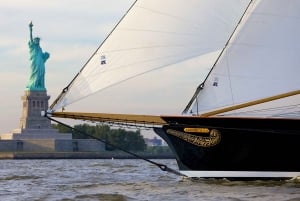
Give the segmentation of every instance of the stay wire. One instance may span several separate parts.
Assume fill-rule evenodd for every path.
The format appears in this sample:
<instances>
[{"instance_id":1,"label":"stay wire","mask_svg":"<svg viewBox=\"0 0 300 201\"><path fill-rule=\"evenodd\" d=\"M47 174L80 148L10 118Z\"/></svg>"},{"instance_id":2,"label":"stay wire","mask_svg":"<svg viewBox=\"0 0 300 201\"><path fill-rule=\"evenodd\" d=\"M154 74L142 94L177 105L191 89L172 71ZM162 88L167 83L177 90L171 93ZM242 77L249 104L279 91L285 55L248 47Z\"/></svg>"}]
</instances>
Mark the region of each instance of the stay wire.
<instances>
[{"instance_id":1,"label":"stay wire","mask_svg":"<svg viewBox=\"0 0 300 201\"><path fill-rule=\"evenodd\" d=\"M166 171L174 174L180 176L186 176L176 170L173 169L168 167L167 165L159 163L157 163L148 159L138 155L134 153L124 149L120 147L107 142L106 141L94 136L84 132L71 126L61 122L48 116L46 116L48 119L62 125L74 131L79 132L79 133L94 139L104 143L105 144L114 148L122 151L139 159L141 159L152 164L157 166L158 167L163 171Z\"/></svg>"}]
</instances>

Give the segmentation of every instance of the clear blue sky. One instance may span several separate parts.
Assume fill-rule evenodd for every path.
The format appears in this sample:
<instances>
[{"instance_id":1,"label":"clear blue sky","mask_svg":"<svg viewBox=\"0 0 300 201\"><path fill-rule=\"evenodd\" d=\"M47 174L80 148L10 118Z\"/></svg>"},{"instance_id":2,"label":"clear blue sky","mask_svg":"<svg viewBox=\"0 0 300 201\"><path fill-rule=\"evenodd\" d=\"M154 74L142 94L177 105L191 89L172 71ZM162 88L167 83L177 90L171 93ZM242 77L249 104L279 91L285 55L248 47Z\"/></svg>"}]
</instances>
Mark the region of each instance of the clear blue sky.
<instances>
[{"instance_id":1,"label":"clear blue sky","mask_svg":"<svg viewBox=\"0 0 300 201\"><path fill-rule=\"evenodd\" d=\"M56 98L62 89L67 85L105 38L110 31L128 9L135 0L45 0L41 1L33 0L0 0L0 48L1 52L0 57L0 91L1 95L0 114L0 133L6 133L14 129L19 127L19 120L21 116L22 108L21 96L22 96L29 77L29 52L27 44L29 37L29 30L28 25L31 20L34 24L33 31L33 36L40 36L42 50L50 53L50 57L46 64L46 84L47 92L51 97L49 104ZM163 83L174 89L181 89L185 94L173 92L163 88L158 95L162 97L162 100L155 99L154 105L150 105L150 101L153 101L152 94L157 92L145 92L144 88L147 86L137 84L133 81L129 81L129 83L119 87L113 87L112 92L104 91L99 97L95 98L91 97L79 104L73 106L76 110L94 112L137 113L166 114L180 114L191 97L199 82L197 79L189 89L183 89L184 84L177 85L165 82ZM149 77L146 83L154 89L160 88L155 83L163 78L158 77L168 75L168 71L164 70ZM135 91L137 96L131 94L127 97L129 86L134 87L131 91Z\"/></svg>"}]
</instances>

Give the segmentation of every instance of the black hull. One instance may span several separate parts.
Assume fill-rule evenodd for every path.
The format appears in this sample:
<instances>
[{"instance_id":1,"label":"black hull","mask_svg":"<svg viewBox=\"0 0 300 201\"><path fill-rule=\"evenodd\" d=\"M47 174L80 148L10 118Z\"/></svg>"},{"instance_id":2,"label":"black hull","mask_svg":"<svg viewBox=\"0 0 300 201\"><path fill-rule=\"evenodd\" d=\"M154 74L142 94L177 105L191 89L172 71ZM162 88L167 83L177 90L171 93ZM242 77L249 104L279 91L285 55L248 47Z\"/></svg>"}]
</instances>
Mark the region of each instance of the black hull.
<instances>
[{"instance_id":1,"label":"black hull","mask_svg":"<svg viewBox=\"0 0 300 201\"><path fill-rule=\"evenodd\" d=\"M180 171L192 173L195 172L203 172L202 177L231 177L231 172L234 177L287 177L300 176L300 161L298 155L300 152L300 120L272 119L238 118L212 118L190 117L163 117L169 124L160 129L155 129L155 132L161 136L168 144L174 153L176 157ZM214 130L218 135L214 142L210 143L210 133L191 131L193 132L186 131L185 128L196 128L207 129L210 131ZM200 136L200 140L196 138ZM199 140L204 142L198 142Z\"/></svg>"}]
</instances>

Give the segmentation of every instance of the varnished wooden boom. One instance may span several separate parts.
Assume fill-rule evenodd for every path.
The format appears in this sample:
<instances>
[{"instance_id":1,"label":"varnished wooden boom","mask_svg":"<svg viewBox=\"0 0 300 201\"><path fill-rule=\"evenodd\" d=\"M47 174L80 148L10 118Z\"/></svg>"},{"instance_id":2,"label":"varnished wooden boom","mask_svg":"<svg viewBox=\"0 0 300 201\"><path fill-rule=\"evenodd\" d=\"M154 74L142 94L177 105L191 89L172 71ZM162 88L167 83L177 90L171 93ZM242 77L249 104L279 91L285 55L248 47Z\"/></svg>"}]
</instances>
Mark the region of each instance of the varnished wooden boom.
<instances>
[{"instance_id":1,"label":"varnished wooden boom","mask_svg":"<svg viewBox=\"0 0 300 201\"><path fill-rule=\"evenodd\" d=\"M300 90L297 90L277 95L261 99L244 103L236 105L235 105L221 109L201 114L202 117L207 117L231 111L247 107L259 104L276 100L283 98L285 98L291 96L298 95L300 94Z\"/></svg>"},{"instance_id":2,"label":"varnished wooden boom","mask_svg":"<svg viewBox=\"0 0 300 201\"><path fill-rule=\"evenodd\" d=\"M144 124L159 125L163 125L167 123L159 116L149 115L143 115L123 114L119 114L99 113L90 113L70 112L55 112L51 113L52 118L53 117L64 118L76 119L94 121L104 122L125 123Z\"/></svg>"},{"instance_id":3,"label":"varnished wooden boom","mask_svg":"<svg viewBox=\"0 0 300 201\"><path fill-rule=\"evenodd\" d=\"M126 114L120 114L98 113L92 113L70 112L52 112L54 113L49 113L52 117L65 118L85 120L94 121L104 122L123 123L137 124L158 125L164 125L168 123L161 117L163 116L148 115ZM211 117L211 116L230 111L246 107L258 104L283 98L300 94L300 90L298 90L262 99L241 104L236 105L213 111L206 113L201 114L200 117L204 118L207 117ZM188 118L197 118L196 116Z\"/></svg>"}]
</instances>

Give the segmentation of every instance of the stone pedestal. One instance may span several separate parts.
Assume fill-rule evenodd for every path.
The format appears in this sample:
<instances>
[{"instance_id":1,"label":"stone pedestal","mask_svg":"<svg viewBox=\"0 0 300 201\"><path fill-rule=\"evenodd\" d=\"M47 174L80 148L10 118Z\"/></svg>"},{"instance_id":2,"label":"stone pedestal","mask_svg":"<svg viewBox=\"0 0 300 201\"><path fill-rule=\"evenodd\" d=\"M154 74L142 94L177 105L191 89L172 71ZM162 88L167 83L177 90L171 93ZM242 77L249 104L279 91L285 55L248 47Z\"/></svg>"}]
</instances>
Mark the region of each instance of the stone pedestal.
<instances>
[{"instance_id":1,"label":"stone pedestal","mask_svg":"<svg viewBox=\"0 0 300 201\"><path fill-rule=\"evenodd\" d=\"M23 129L50 129L51 127L51 121L45 117L41 116L41 111L47 111L48 107L48 101L51 97L47 95L46 91L25 91L25 95L21 97L23 104L23 110L22 115L20 121L20 128Z\"/></svg>"},{"instance_id":2,"label":"stone pedestal","mask_svg":"<svg viewBox=\"0 0 300 201\"><path fill-rule=\"evenodd\" d=\"M0 153L6 152L25 153L31 158L37 157L34 154L49 154L42 157L45 158L83 158L79 153L87 153L86 157L91 159L94 155L89 153L104 151L105 149L105 144L99 141L92 139L72 139L72 134L59 133L57 129L52 129L51 122L48 118L41 116L41 111L46 111L48 108L48 101L50 97L47 95L46 91L28 91L26 90L24 95L21 97L23 105L23 109L20 121L20 128L14 130L10 133L0 135ZM73 153L69 155L65 153Z\"/></svg>"},{"instance_id":3,"label":"stone pedestal","mask_svg":"<svg viewBox=\"0 0 300 201\"><path fill-rule=\"evenodd\" d=\"M10 133L6 134L3 134L0 136L2 140L9 140L36 139L34 140L41 139L72 139L72 134L63 134L59 133L57 129L53 129L51 125L51 120L45 117L41 116L41 112L48 110L48 100L51 98L48 96L46 91L28 91L26 90L24 95L21 97L23 105L23 109L22 114L20 121L20 128L14 130Z\"/></svg>"}]
</instances>

